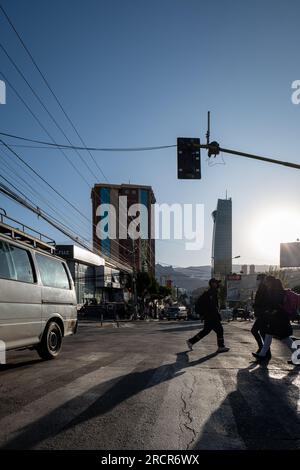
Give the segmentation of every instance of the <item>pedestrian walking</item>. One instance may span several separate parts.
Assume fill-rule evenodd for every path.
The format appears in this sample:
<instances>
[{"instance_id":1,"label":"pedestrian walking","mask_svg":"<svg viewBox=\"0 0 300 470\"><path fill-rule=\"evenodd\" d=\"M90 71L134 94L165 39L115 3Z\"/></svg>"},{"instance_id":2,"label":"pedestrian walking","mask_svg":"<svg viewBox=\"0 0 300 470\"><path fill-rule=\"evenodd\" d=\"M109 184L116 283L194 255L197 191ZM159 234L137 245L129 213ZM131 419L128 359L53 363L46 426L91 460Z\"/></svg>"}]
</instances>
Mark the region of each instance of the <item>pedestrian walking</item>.
<instances>
[{"instance_id":1,"label":"pedestrian walking","mask_svg":"<svg viewBox=\"0 0 300 470\"><path fill-rule=\"evenodd\" d=\"M258 274L257 279L259 283L254 302L254 311L255 321L252 327L251 332L255 339L257 343L258 347L257 354L259 354L262 349L264 342L265 336L265 332L268 316L267 308L268 308L267 302L268 298L268 291L266 283L267 274ZM266 353L268 358L271 358L271 353L269 349Z\"/></svg>"},{"instance_id":2,"label":"pedestrian walking","mask_svg":"<svg viewBox=\"0 0 300 470\"><path fill-rule=\"evenodd\" d=\"M201 318L203 318L204 322L204 326L202 330L193 337L187 340L187 345L190 351L193 349L193 345L209 334L212 330L217 334L217 340L218 348L217 352L225 352L229 351L229 348L225 347L224 340L224 335L223 328L221 322L221 317L219 313L218 293L218 289L220 286L221 281L214 278L209 280L209 289L202 294L199 298L196 304L196 313L199 313Z\"/></svg>"},{"instance_id":3,"label":"pedestrian walking","mask_svg":"<svg viewBox=\"0 0 300 470\"><path fill-rule=\"evenodd\" d=\"M291 337L293 331L288 314L284 308L285 297L286 293L280 280L270 276L266 278L267 294L267 320L265 326L265 336L263 346L259 353L252 353L255 358L259 360L264 360L268 358L267 353L271 345L273 337L274 337L280 340L289 347L292 353L293 351L292 345L294 340Z\"/></svg>"}]
</instances>

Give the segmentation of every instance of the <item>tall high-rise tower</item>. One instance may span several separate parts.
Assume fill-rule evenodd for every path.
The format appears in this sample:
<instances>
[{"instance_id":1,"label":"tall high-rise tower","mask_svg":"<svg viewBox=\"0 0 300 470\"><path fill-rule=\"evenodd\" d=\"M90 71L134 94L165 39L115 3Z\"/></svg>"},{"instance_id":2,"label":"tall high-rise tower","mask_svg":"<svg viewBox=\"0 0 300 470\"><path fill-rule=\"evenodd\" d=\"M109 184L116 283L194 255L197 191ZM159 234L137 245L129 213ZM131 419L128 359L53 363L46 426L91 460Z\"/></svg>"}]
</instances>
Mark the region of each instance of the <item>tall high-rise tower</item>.
<instances>
[{"instance_id":1,"label":"tall high-rise tower","mask_svg":"<svg viewBox=\"0 0 300 470\"><path fill-rule=\"evenodd\" d=\"M213 232L212 255L212 275L216 277L223 277L232 272L232 201L230 197L229 199L218 199L217 208L212 214L214 225Z\"/></svg>"}]
</instances>

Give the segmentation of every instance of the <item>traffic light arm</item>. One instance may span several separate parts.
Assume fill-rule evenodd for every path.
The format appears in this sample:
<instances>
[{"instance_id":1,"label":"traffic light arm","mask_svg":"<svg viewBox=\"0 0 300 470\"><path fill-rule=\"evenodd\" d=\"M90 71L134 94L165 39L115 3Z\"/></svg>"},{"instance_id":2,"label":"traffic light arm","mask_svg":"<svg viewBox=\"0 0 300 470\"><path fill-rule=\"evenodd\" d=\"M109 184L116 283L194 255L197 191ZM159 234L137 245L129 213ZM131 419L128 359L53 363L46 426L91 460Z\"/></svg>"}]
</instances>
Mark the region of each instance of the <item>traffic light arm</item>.
<instances>
[{"instance_id":1,"label":"traffic light arm","mask_svg":"<svg viewBox=\"0 0 300 470\"><path fill-rule=\"evenodd\" d=\"M200 144L200 148L209 150L208 151L209 157L213 155L217 155L219 152L223 152L229 154L240 156L266 162L284 166L297 169L300 169L300 165L295 163L284 161L273 159L252 154L233 150L220 147L219 146L216 142L212 142L212 143L208 145Z\"/></svg>"}]
</instances>

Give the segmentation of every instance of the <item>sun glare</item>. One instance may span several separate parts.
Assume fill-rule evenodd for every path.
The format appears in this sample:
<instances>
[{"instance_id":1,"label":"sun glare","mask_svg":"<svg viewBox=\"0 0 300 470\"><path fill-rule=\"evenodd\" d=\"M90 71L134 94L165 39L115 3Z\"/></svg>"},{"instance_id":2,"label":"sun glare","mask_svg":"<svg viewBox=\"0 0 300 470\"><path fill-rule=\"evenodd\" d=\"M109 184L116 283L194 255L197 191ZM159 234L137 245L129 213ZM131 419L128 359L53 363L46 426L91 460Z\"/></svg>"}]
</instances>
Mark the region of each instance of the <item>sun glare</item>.
<instances>
[{"instance_id":1,"label":"sun glare","mask_svg":"<svg viewBox=\"0 0 300 470\"><path fill-rule=\"evenodd\" d=\"M293 242L300 238L300 212L288 210L281 210L279 211L269 212L261 216L253 226L251 230L252 240L256 252L266 263L275 264L279 264L280 247L280 243L285 242Z\"/></svg>"}]
</instances>

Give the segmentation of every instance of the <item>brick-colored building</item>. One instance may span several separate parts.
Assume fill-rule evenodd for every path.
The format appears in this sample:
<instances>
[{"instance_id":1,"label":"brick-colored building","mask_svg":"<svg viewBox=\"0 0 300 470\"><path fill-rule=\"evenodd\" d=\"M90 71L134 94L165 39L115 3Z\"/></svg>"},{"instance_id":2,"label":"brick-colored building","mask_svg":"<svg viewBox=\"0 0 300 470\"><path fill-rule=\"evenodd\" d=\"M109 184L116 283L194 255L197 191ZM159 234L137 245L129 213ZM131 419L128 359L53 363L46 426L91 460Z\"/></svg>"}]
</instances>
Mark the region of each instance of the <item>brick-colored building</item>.
<instances>
[{"instance_id":1,"label":"brick-colored building","mask_svg":"<svg viewBox=\"0 0 300 470\"><path fill-rule=\"evenodd\" d=\"M91 195L92 199L93 221L93 241L94 247L100 255L105 255L133 267L135 265L136 271L147 271L154 275L155 273L155 241L153 236L154 232L154 217L151 210L152 204L155 204L156 200L151 186L147 186L127 184L116 185L112 184L96 184L93 189ZM138 216L140 220L140 230L141 236L135 240L129 237L128 232L128 228L130 224ZM142 210L133 216L128 214L128 209L135 204L139 204ZM99 235L103 233L103 224L99 222L108 221L104 231L107 231L109 226L110 237L104 239ZM114 208L109 215L103 208L106 203ZM127 207L123 204L127 200ZM115 214L115 221L113 211Z\"/></svg>"}]
</instances>

